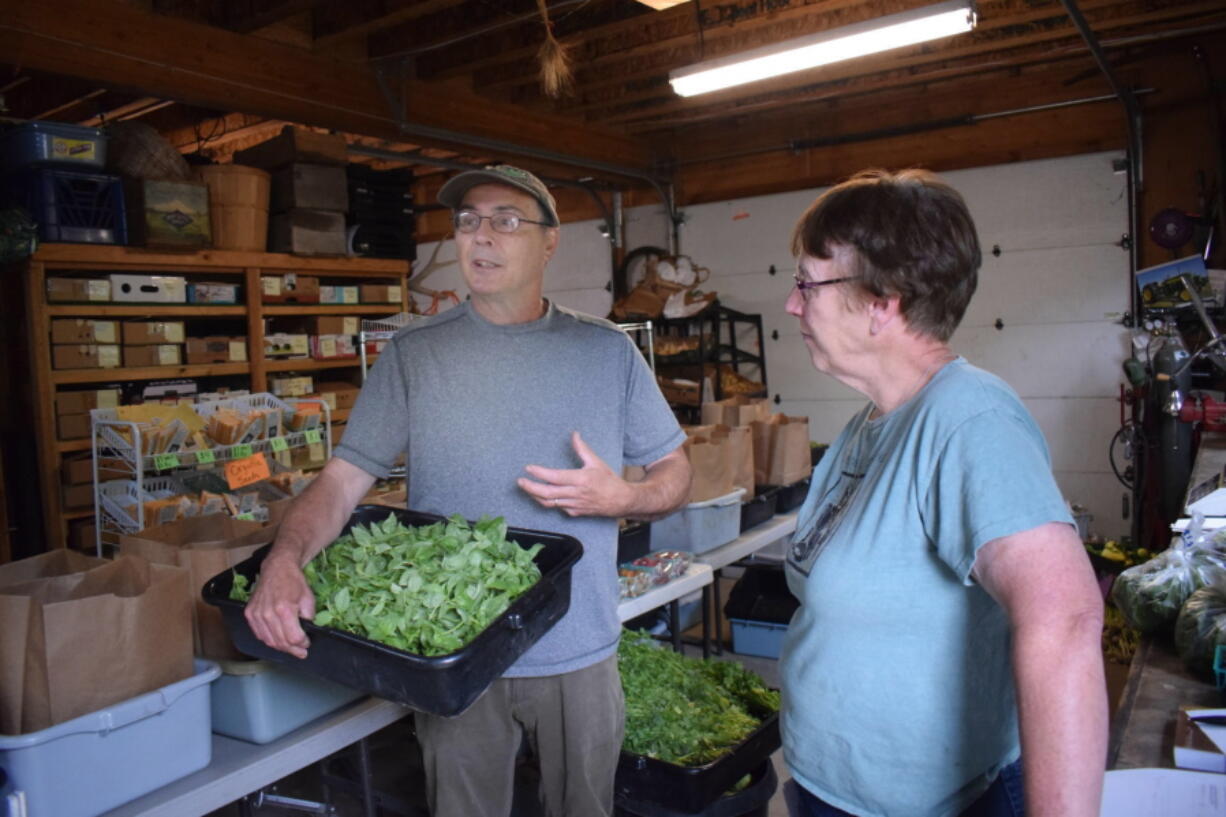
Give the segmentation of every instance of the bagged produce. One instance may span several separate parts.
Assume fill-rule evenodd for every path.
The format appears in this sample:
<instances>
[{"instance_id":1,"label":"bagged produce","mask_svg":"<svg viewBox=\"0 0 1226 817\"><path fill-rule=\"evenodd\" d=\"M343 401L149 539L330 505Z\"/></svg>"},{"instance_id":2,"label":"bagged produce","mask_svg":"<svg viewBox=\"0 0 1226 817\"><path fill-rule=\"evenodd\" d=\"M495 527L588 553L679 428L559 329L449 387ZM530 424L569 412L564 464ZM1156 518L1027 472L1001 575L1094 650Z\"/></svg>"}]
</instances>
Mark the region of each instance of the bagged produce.
<instances>
[{"instance_id":1,"label":"bagged produce","mask_svg":"<svg viewBox=\"0 0 1226 817\"><path fill-rule=\"evenodd\" d=\"M1199 588L1191 594L1180 610L1175 627L1175 640L1177 651L1188 667L1199 675L1212 677L1215 649L1220 644L1226 644L1226 582L1219 582Z\"/></svg>"},{"instance_id":2,"label":"bagged produce","mask_svg":"<svg viewBox=\"0 0 1226 817\"><path fill-rule=\"evenodd\" d=\"M1178 541L1170 547L1144 563L1125 570L1118 576L1112 587L1111 598L1130 625L1144 633L1154 633L1174 623L1183 604L1194 591L1219 579L1226 580L1226 554L1211 547L1184 544Z\"/></svg>"}]
</instances>

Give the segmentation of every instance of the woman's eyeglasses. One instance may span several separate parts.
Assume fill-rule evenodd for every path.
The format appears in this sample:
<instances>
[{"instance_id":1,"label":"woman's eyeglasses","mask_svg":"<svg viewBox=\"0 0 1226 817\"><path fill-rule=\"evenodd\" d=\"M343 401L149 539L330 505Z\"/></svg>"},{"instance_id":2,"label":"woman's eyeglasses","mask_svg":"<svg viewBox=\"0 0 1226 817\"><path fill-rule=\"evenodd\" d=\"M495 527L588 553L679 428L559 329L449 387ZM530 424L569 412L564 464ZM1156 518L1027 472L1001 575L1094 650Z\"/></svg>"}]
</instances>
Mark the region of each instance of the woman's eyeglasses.
<instances>
[{"instance_id":1,"label":"woman's eyeglasses","mask_svg":"<svg viewBox=\"0 0 1226 817\"><path fill-rule=\"evenodd\" d=\"M809 290L814 290L823 286L836 284L854 280L854 276L839 277L818 281L810 281L803 279L799 273L794 273L794 280L795 286L807 299Z\"/></svg>"},{"instance_id":2,"label":"woman's eyeglasses","mask_svg":"<svg viewBox=\"0 0 1226 817\"><path fill-rule=\"evenodd\" d=\"M482 221L488 219L493 230L500 233L513 233L517 231L522 223L527 223L548 226L553 226L545 222L531 220L509 212L500 212L487 216L483 216L473 211L461 210L453 214L453 226L457 232L468 234L478 232Z\"/></svg>"}]
</instances>

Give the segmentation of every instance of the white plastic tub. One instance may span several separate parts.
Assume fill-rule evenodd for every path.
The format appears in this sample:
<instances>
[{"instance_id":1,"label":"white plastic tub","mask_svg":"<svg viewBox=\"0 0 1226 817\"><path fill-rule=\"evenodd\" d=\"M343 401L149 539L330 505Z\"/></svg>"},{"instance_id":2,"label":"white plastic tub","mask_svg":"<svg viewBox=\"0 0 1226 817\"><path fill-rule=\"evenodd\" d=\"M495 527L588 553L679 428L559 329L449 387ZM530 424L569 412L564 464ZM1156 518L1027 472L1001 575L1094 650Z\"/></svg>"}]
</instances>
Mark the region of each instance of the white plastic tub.
<instances>
[{"instance_id":1,"label":"white plastic tub","mask_svg":"<svg viewBox=\"0 0 1226 817\"><path fill-rule=\"evenodd\" d=\"M697 554L701 554L730 542L740 534L741 499L745 492L742 487L729 494L700 502L691 503L669 516L651 523L651 541L653 550L682 550Z\"/></svg>"},{"instance_id":2,"label":"white plastic tub","mask_svg":"<svg viewBox=\"0 0 1226 817\"><path fill-rule=\"evenodd\" d=\"M258 744L268 743L311 721L363 696L363 692L262 660L221 661L221 675L213 682L211 703L213 732Z\"/></svg>"},{"instance_id":3,"label":"white plastic tub","mask_svg":"<svg viewBox=\"0 0 1226 817\"><path fill-rule=\"evenodd\" d=\"M207 766L211 759L212 742L210 724L209 685L221 672L215 663L196 659L193 677L33 733L0 737L0 764L6 771L13 789L24 793L28 817L93 817Z\"/></svg>"}]
</instances>

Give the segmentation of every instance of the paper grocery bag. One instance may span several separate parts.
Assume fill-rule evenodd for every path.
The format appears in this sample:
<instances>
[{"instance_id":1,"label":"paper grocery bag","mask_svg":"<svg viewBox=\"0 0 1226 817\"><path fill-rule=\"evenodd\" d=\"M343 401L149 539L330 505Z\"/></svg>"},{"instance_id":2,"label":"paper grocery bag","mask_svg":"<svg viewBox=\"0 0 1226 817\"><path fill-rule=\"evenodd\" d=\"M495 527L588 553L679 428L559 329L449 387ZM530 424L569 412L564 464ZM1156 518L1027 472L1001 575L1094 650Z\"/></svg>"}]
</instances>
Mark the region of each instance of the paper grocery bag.
<instances>
[{"instance_id":1,"label":"paper grocery bag","mask_svg":"<svg viewBox=\"0 0 1226 817\"><path fill-rule=\"evenodd\" d=\"M684 445L693 473L689 502L698 502L727 495L734 490L735 467L731 455L731 448L727 436L716 436L712 434L689 435Z\"/></svg>"},{"instance_id":2,"label":"paper grocery bag","mask_svg":"<svg viewBox=\"0 0 1226 817\"><path fill-rule=\"evenodd\" d=\"M772 425L770 445L770 461L767 473L767 484L776 485L789 485L809 477L812 470L807 417L794 417L780 415L781 419Z\"/></svg>"},{"instance_id":3,"label":"paper grocery bag","mask_svg":"<svg viewBox=\"0 0 1226 817\"><path fill-rule=\"evenodd\" d=\"M722 426L722 431L716 432L726 438L728 447L728 455L733 467L733 487L746 489L741 502L746 502L754 498L755 494L754 454L752 433L749 425L733 426Z\"/></svg>"},{"instance_id":4,"label":"paper grocery bag","mask_svg":"<svg viewBox=\"0 0 1226 817\"><path fill-rule=\"evenodd\" d=\"M771 414L766 398L751 398L739 395L718 401L703 403L701 407L701 423L706 424L720 424L730 426L747 426L756 421L766 420Z\"/></svg>"},{"instance_id":5,"label":"paper grocery bag","mask_svg":"<svg viewBox=\"0 0 1226 817\"><path fill-rule=\"evenodd\" d=\"M780 414L771 414L766 419L754 421L750 425L754 460L755 484L760 485L767 485L772 484L769 480L773 434L774 426L785 416Z\"/></svg>"},{"instance_id":6,"label":"paper grocery bag","mask_svg":"<svg viewBox=\"0 0 1226 817\"><path fill-rule=\"evenodd\" d=\"M262 546L272 542L278 529L276 525L266 526L256 522L237 520L222 513L208 516L185 519L122 536L119 543L119 554L138 556L157 564L173 565L185 568L189 575L187 593L192 612L192 635L195 653L209 659L236 659L246 657L234 647L219 609L204 601L200 591L209 579L247 559Z\"/></svg>"},{"instance_id":7,"label":"paper grocery bag","mask_svg":"<svg viewBox=\"0 0 1226 817\"><path fill-rule=\"evenodd\" d=\"M16 722L18 734L37 731L189 677L193 671L190 608L186 594L187 572L179 568L152 564L129 555L84 572L45 578L0 588L0 596L29 598L25 635L21 711L0 713L6 729ZM10 639L4 646L10 650L17 639ZM0 661L7 662L11 656L4 654Z\"/></svg>"},{"instance_id":8,"label":"paper grocery bag","mask_svg":"<svg viewBox=\"0 0 1226 817\"><path fill-rule=\"evenodd\" d=\"M0 589L0 734L9 735L17 734L21 729L20 717L23 707L24 685L27 663L27 644L33 599L25 595L5 595ZM63 549L59 549L0 566L0 588L17 585L36 580L73 574L106 564L106 560Z\"/></svg>"}]
</instances>

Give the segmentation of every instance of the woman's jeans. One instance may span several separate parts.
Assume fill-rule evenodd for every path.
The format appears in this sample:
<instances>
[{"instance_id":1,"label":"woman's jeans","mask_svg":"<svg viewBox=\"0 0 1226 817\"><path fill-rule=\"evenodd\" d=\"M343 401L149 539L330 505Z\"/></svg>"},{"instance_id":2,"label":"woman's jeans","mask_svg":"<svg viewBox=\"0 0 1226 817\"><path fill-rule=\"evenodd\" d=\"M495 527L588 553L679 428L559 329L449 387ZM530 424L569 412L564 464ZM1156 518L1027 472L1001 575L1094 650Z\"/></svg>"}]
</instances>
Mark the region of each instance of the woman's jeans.
<instances>
[{"instance_id":1,"label":"woman's jeans","mask_svg":"<svg viewBox=\"0 0 1226 817\"><path fill-rule=\"evenodd\" d=\"M1002 769L993 783L978 799L962 812L961 817L1024 817L1025 809L1021 759ZM798 817L853 817L847 813L826 803L798 785L800 811Z\"/></svg>"}]
</instances>

